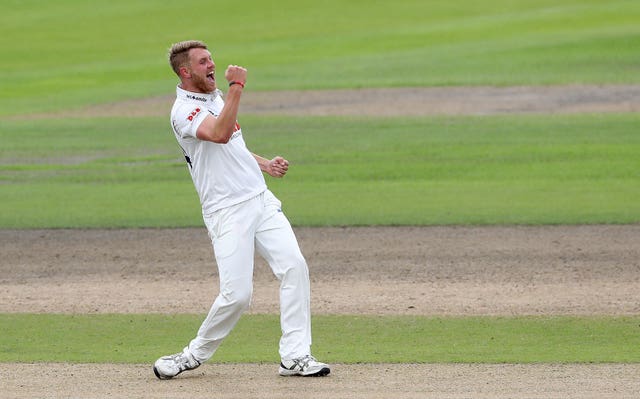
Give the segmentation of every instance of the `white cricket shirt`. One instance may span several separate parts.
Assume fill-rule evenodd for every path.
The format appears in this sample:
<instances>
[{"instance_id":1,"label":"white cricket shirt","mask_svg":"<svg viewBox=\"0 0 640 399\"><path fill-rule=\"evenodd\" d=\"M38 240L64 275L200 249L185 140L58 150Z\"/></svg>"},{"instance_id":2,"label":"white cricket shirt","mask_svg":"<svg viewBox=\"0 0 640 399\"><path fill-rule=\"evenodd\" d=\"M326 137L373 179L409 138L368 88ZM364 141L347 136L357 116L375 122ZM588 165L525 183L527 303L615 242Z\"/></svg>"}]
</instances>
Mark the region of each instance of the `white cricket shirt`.
<instances>
[{"instance_id":1,"label":"white cricket shirt","mask_svg":"<svg viewBox=\"0 0 640 399\"><path fill-rule=\"evenodd\" d=\"M196 137L196 131L207 115L218 117L224 106L221 90L208 94L189 92L177 87L177 97L171 111L171 123L176 138L184 153L193 182L200 198L203 215L208 215L220 209L240 203L256 196L267 189L265 180L257 162L245 145L239 123L227 144L222 144L201 140Z\"/></svg>"}]
</instances>

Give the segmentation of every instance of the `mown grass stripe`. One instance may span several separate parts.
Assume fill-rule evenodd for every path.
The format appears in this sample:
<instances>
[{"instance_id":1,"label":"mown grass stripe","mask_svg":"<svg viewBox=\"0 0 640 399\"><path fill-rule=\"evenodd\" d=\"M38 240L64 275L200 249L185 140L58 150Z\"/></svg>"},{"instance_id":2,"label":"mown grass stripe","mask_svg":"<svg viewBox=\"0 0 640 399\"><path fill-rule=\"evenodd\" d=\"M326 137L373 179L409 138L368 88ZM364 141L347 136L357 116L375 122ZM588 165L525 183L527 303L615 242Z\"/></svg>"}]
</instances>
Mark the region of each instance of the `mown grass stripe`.
<instances>
[{"instance_id":1,"label":"mown grass stripe","mask_svg":"<svg viewBox=\"0 0 640 399\"><path fill-rule=\"evenodd\" d=\"M590 363L595 362L640 363L640 316L468 317L359 316L339 315L318 315L313 318L314 352L323 361L345 363ZM161 355L178 351L193 337L204 315L112 314L79 315L53 314L0 314L0 362L149 363ZM278 362L279 319L277 315L245 315L215 355L215 362L247 363Z\"/></svg>"},{"instance_id":2,"label":"mown grass stripe","mask_svg":"<svg viewBox=\"0 0 640 399\"><path fill-rule=\"evenodd\" d=\"M335 225L552 224L640 223L640 157L639 115L635 114L602 115L379 118L309 118L247 117L242 119L244 137L252 151L267 157L283 155L292 165L285 179L268 179L269 186L283 202L284 209L293 224L310 226ZM202 225L199 202L184 161L166 120L154 118L115 118L111 119L11 121L0 126L0 198L5 212L0 212L0 228L121 227L178 227Z\"/></svg>"}]
</instances>

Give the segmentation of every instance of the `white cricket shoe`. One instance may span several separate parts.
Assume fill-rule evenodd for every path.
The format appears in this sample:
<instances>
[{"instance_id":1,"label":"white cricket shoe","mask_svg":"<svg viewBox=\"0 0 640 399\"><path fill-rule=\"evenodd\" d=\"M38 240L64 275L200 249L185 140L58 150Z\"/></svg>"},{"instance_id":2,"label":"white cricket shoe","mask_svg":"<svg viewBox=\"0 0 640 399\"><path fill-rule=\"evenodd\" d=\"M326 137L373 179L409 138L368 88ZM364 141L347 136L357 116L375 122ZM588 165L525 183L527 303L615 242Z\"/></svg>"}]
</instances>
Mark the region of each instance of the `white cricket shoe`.
<instances>
[{"instance_id":1,"label":"white cricket shoe","mask_svg":"<svg viewBox=\"0 0 640 399\"><path fill-rule=\"evenodd\" d=\"M279 372L279 376L308 376L319 377L328 375L330 373L330 369L328 365L317 361L312 355L307 355L300 358L288 360L282 360L280 365Z\"/></svg>"},{"instance_id":2,"label":"white cricket shoe","mask_svg":"<svg viewBox=\"0 0 640 399\"><path fill-rule=\"evenodd\" d=\"M157 377L162 380L170 379L185 371L194 369L200 366L200 362L194 358L192 354L191 354L186 347L182 352L171 355L160 357L155 363L153 369L154 372Z\"/></svg>"}]
</instances>

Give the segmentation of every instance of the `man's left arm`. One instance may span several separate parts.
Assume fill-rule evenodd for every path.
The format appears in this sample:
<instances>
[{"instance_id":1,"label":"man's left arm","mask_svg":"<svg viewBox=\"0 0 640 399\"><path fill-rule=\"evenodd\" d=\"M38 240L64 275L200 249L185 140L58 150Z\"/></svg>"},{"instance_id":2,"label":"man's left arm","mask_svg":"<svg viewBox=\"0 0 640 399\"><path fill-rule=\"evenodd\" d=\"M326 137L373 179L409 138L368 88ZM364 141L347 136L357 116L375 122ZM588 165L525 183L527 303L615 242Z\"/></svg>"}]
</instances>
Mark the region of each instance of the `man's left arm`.
<instances>
[{"instance_id":1,"label":"man's left arm","mask_svg":"<svg viewBox=\"0 0 640 399\"><path fill-rule=\"evenodd\" d=\"M271 176L279 178L284 176L287 173L289 164L288 161L280 156L277 156L270 160L260 156L253 153L252 154L256 160L261 170Z\"/></svg>"}]
</instances>

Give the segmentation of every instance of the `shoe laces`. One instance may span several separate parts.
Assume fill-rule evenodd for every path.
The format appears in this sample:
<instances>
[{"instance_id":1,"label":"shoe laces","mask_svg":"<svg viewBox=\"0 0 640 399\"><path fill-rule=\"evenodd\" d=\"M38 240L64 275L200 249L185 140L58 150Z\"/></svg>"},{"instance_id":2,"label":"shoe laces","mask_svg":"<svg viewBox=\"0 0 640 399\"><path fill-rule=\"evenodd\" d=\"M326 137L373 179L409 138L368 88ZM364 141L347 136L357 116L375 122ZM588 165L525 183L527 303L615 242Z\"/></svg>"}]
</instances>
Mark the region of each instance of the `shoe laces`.
<instances>
[{"instance_id":1,"label":"shoe laces","mask_svg":"<svg viewBox=\"0 0 640 399\"><path fill-rule=\"evenodd\" d=\"M191 358L183 352L181 352L169 356L169 358L181 367L190 368L196 366L200 364L195 358L191 357ZM192 359L193 361L190 360Z\"/></svg>"},{"instance_id":2,"label":"shoe laces","mask_svg":"<svg viewBox=\"0 0 640 399\"><path fill-rule=\"evenodd\" d=\"M295 359L291 359L294 364L292 368L298 367L299 369L303 370L307 369L312 362L317 362L317 360L311 355L307 355L300 358Z\"/></svg>"}]
</instances>

